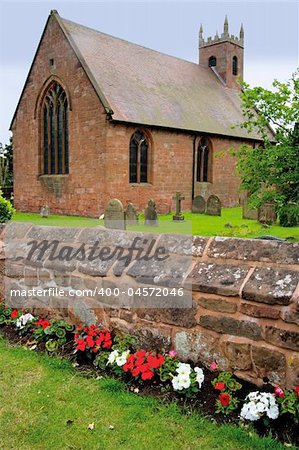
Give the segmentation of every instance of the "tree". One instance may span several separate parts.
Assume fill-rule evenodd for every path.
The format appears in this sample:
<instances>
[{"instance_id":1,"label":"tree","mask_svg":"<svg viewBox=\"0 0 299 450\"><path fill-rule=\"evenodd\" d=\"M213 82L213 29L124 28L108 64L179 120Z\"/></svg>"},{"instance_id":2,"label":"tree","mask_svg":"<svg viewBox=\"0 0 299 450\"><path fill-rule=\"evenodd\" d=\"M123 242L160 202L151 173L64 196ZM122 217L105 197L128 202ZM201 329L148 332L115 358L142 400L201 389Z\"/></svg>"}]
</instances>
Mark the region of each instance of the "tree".
<instances>
[{"instance_id":1,"label":"tree","mask_svg":"<svg viewBox=\"0 0 299 450\"><path fill-rule=\"evenodd\" d=\"M3 188L7 187L11 187L13 183L13 151L12 138L10 138L10 143L3 146L2 142L1 144L0 142L0 187Z\"/></svg>"},{"instance_id":2,"label":"tree","mask_svg":"<svg viewBox=\"0 0 299 450\"><path fill-rule=\"evenodd\" d=\"M250 204L256 208L266 201L274 201L276 206L281 226L293 226L299 223L299 70L297 70L288 82L284 83L275 80L272 84L274 90L267 90L261 87L250 88L248 84L242 82L243 90L241 94L243 115L245 119L241 126L249 131L258 130L264 144L253 147L242 145L237 152L238 159L237 169L240 176L242 189L248 192L250 196ZM275 129L275 137L271 131L269 125Z\"/></svg>"}]
</instances>

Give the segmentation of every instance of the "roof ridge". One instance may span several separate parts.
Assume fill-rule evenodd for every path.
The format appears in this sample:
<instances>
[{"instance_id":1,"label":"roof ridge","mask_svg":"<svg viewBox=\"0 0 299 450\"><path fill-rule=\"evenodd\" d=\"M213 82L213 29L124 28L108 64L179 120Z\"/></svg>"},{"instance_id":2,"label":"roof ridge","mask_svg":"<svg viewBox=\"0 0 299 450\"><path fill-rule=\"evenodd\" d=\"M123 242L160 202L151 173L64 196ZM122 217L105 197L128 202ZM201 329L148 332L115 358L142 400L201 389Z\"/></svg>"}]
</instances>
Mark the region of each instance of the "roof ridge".
<instances>
[{"instance_id":1,"label":"roof ridge","mask_svg":"<svg viewBox=\"0 0 299 450\"><path fill-rule=\"evenodd\" d=\"M83 28L99 34L101 34L116 40L122 41L128 44L133 45L140 48L166 56L177 60L182 61L188 64L205 69L209 69L195 62L187 60L183 58L165 53L137 43L129 41L129 40L115 36L105 32L97 30L94 28L83 25L60 16L58 17L64 22L70 23Z\"/></svg>"}]
</instances>

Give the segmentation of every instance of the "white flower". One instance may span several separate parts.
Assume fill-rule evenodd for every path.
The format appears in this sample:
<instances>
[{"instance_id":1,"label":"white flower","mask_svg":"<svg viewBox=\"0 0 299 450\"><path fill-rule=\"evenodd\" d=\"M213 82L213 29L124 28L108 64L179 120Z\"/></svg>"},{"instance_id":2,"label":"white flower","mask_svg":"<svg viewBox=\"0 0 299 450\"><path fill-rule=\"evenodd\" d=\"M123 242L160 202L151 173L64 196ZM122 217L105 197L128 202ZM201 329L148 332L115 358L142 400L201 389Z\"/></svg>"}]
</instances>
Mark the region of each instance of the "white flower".
<instances>
[{"instance_id":1,"label":"white flower","mask_svg":"<svg viewBox=\"0 0 299 450\"><path fill-rule=\"evenodd\" d=\"M25 313L27 314L22 315L17 319L16 323L16 327L22 329L26 326L27 323L32 321L35 320L35 317L29 313Z\"/></svg>"},{"instance_id":2,"label":"white flower","mask_svg":"<svg viewBox=\"0 0 299 450\"><path fill-rule=\"evenodd\" d=\"M183 388L179 380L179 378L180 377L176 376L174 377L173 377L172 381L173 389L177 391L180 390L184 389Z\"/></svg>"},{"instance_id":3,"label":"white flower","mask_svg":"<svg viewBox=\"0 0 299 450\"><path fill-rule=\"evenodd\" d=\"M199 386L200 389L201 387L201 386L204 380L204 374L202 369L197 367L195 367L194 370L196 373L196 381L198 382Z\"/></svg>"},{"instance_id":4,"label":"white flower","mask_svg":"<svg viewBox=\"0 0 299 450\"><path fill-rule=\"evenodd\" d=\"M268 393L258 392L254 392L247 395L245 402L240 413L241 417L247 420L253 421L257 420L264 415L266 415L271 419L276 419L279 415L279 411L274 394Z\"/></svg>"},{"instance_id":5,"label":"white flower","mask_svg":"<svg viewBox=\"0 0 299 450\"><path fill-rule=\"evenodd\" d=\"M178 377L179 379L179 383L181 387L182 385L182 388L187 389L190 387L191 383L191 381L189 375L185 375L183 376L179 375Z\"/></svg>"},{"instance_id":6,"label":"white flower","mask_svg":"<svg viewBox=\"0 0 299 450\"><path fill-rule=\"evenodd\" d=\"M177 368L176 371L179 375L190 375L191 371L191 367L190 364L183 363L179 363Z\"/></svg>"},{"instance_id":7,"label":"white flower","mask_svg":"<svg viewBox=\"0 0 299 450\"><path fill-rule=\"evenodd\" d=\"M115 350L111 352L108 358L107 363L106 365L111 364L113 364L115 361L118 356L119 358L119 352L116 350Z\"/></svg>"},{"instance_id":8,"label":"white flower","mask_svg":"<svg viewBox=\"0 0 299 450\"><path fill-rule=\"evenodd\" d=\"M130 351L129 350L124 352L120 355L121 356L116 357L115 361L118 366L120 367L124 365L126 363L128 355L129 355Z\"/></svg>"}]
</instances>

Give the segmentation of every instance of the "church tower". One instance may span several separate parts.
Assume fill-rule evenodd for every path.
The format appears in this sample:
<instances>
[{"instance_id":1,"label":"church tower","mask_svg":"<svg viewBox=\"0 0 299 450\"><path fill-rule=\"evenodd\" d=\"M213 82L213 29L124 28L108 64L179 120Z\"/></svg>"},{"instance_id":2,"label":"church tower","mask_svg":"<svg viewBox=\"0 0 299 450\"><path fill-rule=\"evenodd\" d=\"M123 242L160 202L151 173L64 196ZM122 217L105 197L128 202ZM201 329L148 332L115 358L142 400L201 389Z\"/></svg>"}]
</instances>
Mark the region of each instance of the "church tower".
<instances>
[{"instance_id":1,"label":"church tower","mask_svg":"<svg viewBox=\"0 0 299 450\"><path fill-rule=\"evenodd\" d=\"M217 32L214 38L208 37L206 41L203 37L203 28L201 24L199 35L199 64L203 66L211 68L227 87L240 90L240 86L238 83L238 78L243 79L243 67L244 45L244 30L242 24L240 30L239 37L229 34L229 28L227 16L225 18L223 32L220 37Z\"/></svg>"}]
</instances>

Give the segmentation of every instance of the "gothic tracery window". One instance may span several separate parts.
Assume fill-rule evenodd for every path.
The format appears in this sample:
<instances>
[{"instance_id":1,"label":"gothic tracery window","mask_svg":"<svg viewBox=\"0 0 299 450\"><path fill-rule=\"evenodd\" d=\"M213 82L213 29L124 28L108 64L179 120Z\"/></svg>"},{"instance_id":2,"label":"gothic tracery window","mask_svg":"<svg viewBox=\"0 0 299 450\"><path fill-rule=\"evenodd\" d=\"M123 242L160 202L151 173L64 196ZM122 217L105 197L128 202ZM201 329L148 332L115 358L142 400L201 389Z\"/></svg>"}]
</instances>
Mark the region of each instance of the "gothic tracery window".
<instances>
[{"instance_id":1,"label":"gothic tracery window","mask_svg":"<svg viewBox=\"0 0 299 450\"><path fill-rule=\"evenodd\" d=\"M210 177L211 169L211 150L209 146L208 142L206 138L202 138L199 143L197 151L197 171L196 178L197 182L206 182L210 181L211 175Z\"/></svg>"},{"instance_id":2,"label":"gothic tracery window","mask_svg":"<svg viewBox=\"0 0 299 450\"><path fill-rule=\"evenodd\" d=\"M61 85L54 81L50 86L44 98L42 105L42 139L43 173L46 174L68 174L69 170L69 159L68 112L68 102L66 94Z\"/></svg>"},{"instance_id":3,"label":"gothic tracery window","mask_svg":"<svg viewBox=\"0 0 299 450\"><path fill-rule=\"evenodd\" d=\"M129 172L129 179L130 183L148 183L148 153L149 145L148 140L144 133L140 131L136 131L132 136L130 142Z\"/></svg>"}]
</instances>

